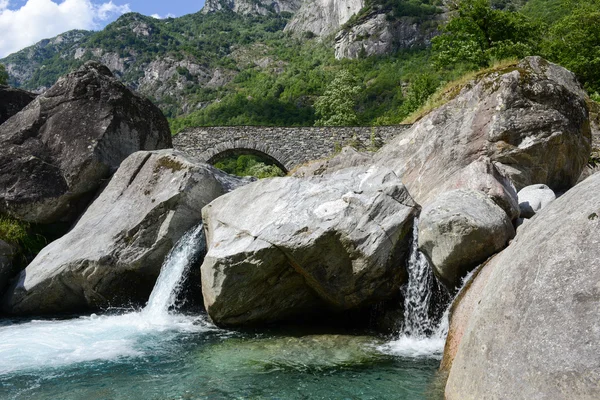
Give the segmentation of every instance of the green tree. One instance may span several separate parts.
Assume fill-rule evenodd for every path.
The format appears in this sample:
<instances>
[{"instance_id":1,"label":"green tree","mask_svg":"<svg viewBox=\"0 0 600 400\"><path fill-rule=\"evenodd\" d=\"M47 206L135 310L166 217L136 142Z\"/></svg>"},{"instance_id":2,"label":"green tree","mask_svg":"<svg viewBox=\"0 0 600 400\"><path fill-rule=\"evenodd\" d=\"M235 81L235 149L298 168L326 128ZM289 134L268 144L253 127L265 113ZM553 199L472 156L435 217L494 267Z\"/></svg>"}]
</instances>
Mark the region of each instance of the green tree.
<instances>
[{"instance_id":1,"label":"green tree","mask_svg":"<svg viewBox=\"0 0 600 400\"><path fill-rule=\"evenodd\" d=\"M538 43L541 39L542 28L540 24L517 12L499 10L492 8L489 0L461 0L454 15L443 29L443 33L432 40L437 64L441 66L447 66L464 63L475 69L488 66L495 60L514 57L519 58L537 53L539 49Z\"/></svg>"},{"instance_id":2,"label":"green tree","mask_svg":"<svg viewBox=\"0 0 600 400\"><path fill-rule=\"evenodd\" d=\"M8 83L8 74L4 66L5 65L0 64L0 84L2 84L4 85Z\"/></svg>"},{"instance_id":3,"label":"green tree","mask_svg":"<svg viewBox=\"0 0 600 400\"><path fill-rule=\"evenodd\" d=\"M320 117L315 123L316 126L345 126L356 125L357 121L357 116L355 110L356 101L361 88L357 83L355 78L348 70L341 70L334 79L327 87L324 94L318 98L315 104L315 113Z\"/></svg>"},{"instance_id":4,"label":"green tree","mask_svg":"<svg viewBox=\"0 0 600 400\"><path fill-rule=\"evenodd\" d=\"M557 21L550 29L546 39L543 44L543 51L547 58L562 65L576 74L580 80L590 92L600 91L600 0L586 0L572 1L566 0L565 4L572 10L570 14Z\"/></svg>"}]
</instances>

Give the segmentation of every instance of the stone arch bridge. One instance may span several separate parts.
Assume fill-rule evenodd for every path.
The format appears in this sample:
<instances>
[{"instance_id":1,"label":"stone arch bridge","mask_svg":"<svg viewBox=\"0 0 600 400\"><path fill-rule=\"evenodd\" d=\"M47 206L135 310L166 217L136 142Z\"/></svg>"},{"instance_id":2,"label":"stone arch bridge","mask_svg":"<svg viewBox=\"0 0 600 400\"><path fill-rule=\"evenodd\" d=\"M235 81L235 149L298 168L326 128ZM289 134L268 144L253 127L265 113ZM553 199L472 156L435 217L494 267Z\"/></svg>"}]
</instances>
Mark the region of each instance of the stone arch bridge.
<instances>
[{"instance_id":1,"label":"stone arch bridge","mask_svg":"<svg viewBox=\"0 0 600 400\"><path fill-rule=\"evenodd\" d=\"M395 126L370 127L204 127L187 129L174 137L173 142L175 148L193 156L203 162L213 164L232 155L243 154L253 154L269 159L285 172L291 171L296 167L309 161L329 157L342 147L350 144L360 150L370 150L377 149L411 125L397 125Z\"/></svg>"}]
</instances>

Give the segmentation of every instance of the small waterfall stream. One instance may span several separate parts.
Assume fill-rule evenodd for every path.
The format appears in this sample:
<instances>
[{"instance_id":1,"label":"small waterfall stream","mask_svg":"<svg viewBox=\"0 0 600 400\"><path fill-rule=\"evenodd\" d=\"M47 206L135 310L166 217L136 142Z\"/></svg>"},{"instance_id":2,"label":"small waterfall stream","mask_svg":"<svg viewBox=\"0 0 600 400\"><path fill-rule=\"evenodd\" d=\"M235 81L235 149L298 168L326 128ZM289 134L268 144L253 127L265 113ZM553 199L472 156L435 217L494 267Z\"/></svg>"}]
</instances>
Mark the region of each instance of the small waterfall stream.
<instances>
[{"instance_id":1,"label":"small waterfall stream","mask_svg":"<svg viewBox=\"0 0 600 400\"><path fill-rule=\"evenodd\" d=\"M421 337L426 337L432 334L435 329L435 321L430 315L430 311L433 285L435 280L431 266L426 256L419 251L418 246L418 219L415 219L413 230L413 237L412 241L408 267L408 283L404 286L402 290L404 298L404 326L403 333L408 336Z\"/></svg>"},{"instance_id":2,"label":"small waterfall stream","mask_svg":"<svg viewBox=\"0 0 600 400\"><path fill-rule=\"evenodd\" d=\"M194 265L200 256L206 254L206 242L202 223L186 233L176 244L166 258L156 283L151 294L148 302L142 313L148 317L156 317L166 315L172 307L174 307L179 293L192 265Z\"/></svg>"},{"instance_id":3,"label":"small waterfall stream","mask_svg":"<svg viewBox=\"0 0 600 400\"><path fill-rule=\"evenodd\" d=\"M173 307L190 267L206 250L203 228L201 223L185 234L173 248L165 260L159 276L146 307L142 310L115 315L91 315L68 320L34 320L23 323L15 323L5 326L0 325L0 376L20 371L64 366L82 362L114 360L130 357L138 357L156 352L156 343L166 343L177 338L183 332L200 332L214 329L202 317L185 315L170 311Z\"/></svg>"},{"instance_id":4,"label":"small waterfall stream","mask_svg":"<svg viewBox=\"0 0 600 400\"><path fill-rule=\"evenodd\" d=\"M407 357L426 357L441 358L448 330L448 322L449 304L443 304L445 311L440 319L433 315L433 309L434 293L442 288L435 277L428 259L418 248L418 218L414 218L413 235L408 265L408 283L401 288L404 299L404 315L403 327L397 339L381 347L384 352Z\"/></svg>"}]
</instances>

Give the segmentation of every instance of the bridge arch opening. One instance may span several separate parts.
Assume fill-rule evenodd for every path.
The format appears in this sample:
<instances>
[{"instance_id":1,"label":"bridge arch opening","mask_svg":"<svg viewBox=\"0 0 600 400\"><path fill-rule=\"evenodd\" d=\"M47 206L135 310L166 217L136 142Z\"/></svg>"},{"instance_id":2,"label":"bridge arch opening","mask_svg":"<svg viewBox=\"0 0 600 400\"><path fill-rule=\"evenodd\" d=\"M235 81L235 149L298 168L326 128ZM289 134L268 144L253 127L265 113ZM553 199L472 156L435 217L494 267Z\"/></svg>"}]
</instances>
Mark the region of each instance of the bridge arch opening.
<instances>
[{"instance_id":1,"label":"bridge arch opening","mask_svg":"<svg viewBox=\"0 0 600 400\"><path fill-rule=\"evenodd\" d=\"M232 167L227 168L227 166L232 166L233 160L239 161L241 156L250 156L255 160L267 166L276 166L281 172L280 176L288 173L288 170L284 164L271 155L260 150L249 148L232 148L230 149L224 150L214 155L207 160L207 163L225 170L227 173L232 173L230 169Z\"/></svg>"}]
</instances>

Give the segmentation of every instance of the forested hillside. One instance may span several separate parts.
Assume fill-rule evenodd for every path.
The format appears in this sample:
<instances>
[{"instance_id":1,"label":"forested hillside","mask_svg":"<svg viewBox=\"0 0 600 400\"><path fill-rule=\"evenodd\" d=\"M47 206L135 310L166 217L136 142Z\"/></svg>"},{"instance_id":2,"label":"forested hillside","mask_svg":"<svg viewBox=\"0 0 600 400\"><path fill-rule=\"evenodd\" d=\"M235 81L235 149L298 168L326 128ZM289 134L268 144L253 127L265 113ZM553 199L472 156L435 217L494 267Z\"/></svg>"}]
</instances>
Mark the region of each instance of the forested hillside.
<instances>
[{"instance_id":1,"label":"forested hillside","mask_svg":"<svg viewBox=\"0 0 600 400\"><path fill-rule=\"evenodd\" d=\"M90 59L102 61L126 84L152 99L170 119L174 133L188 126L213 125L239 125L388 124L400 122L421 106L438 88L470 71L489 66L500 60L538 54L575 72L593 98L600 89L600 0L464 0L456 2L443 2L436 0L367 0L362 9L347 20L334 35L318 36L312 32L284 29L295 16L277 9L260 8L261 13L237 12L227 8L162 20L131 13L124 16L100 32L73 31L45 41L0 60L8 69L10 84L32 90L42 90L52 85L57 78Z\"/></svg>"}]
</instances>

